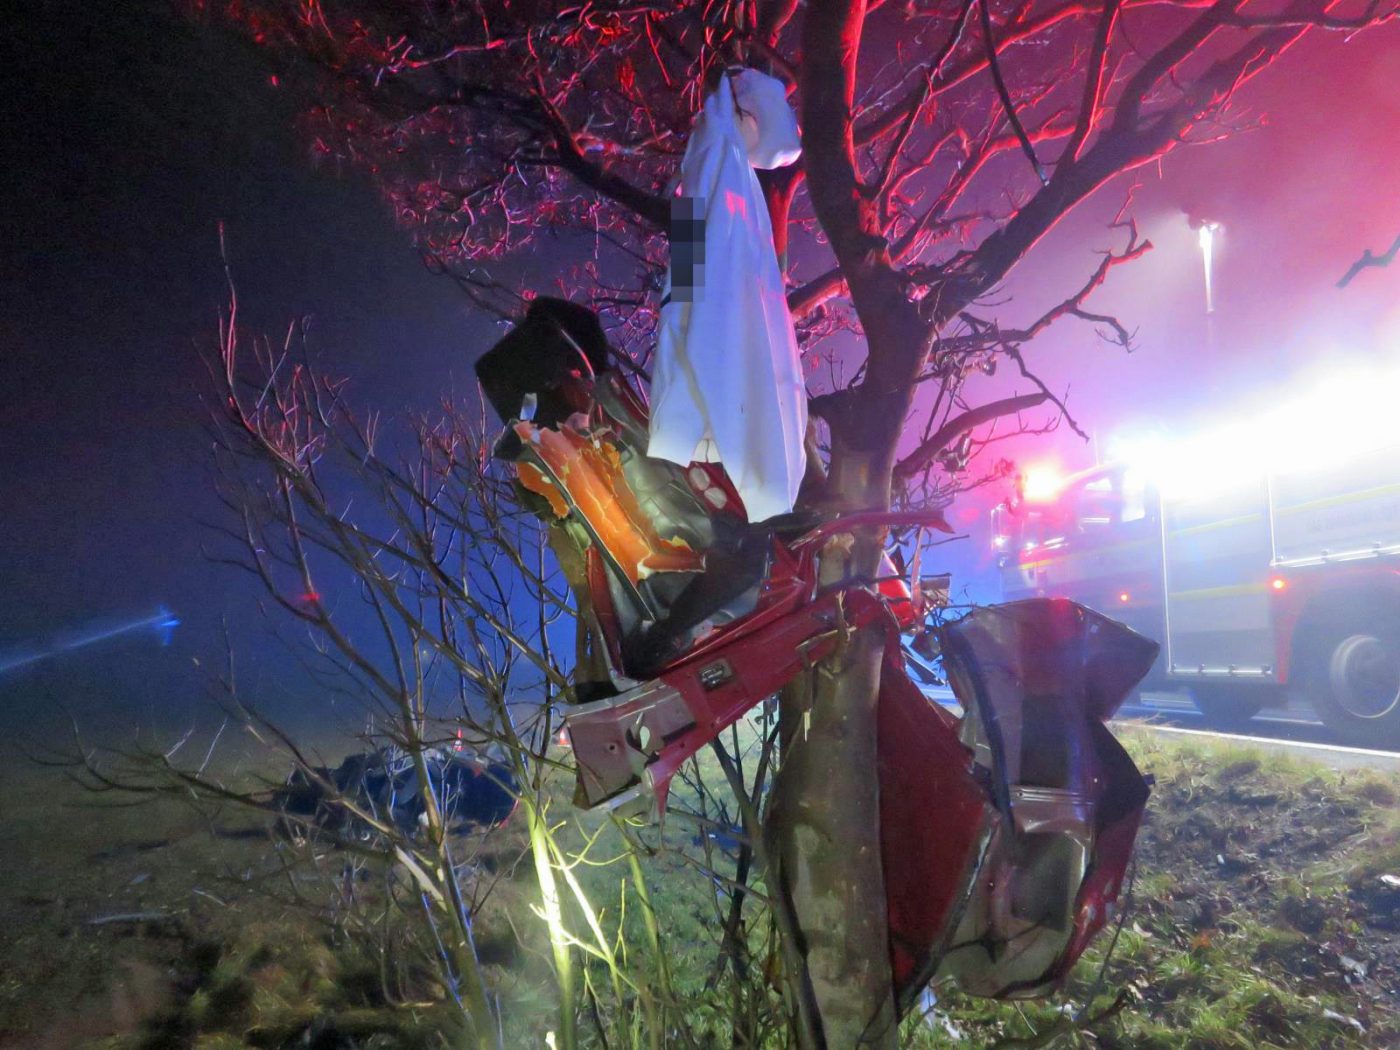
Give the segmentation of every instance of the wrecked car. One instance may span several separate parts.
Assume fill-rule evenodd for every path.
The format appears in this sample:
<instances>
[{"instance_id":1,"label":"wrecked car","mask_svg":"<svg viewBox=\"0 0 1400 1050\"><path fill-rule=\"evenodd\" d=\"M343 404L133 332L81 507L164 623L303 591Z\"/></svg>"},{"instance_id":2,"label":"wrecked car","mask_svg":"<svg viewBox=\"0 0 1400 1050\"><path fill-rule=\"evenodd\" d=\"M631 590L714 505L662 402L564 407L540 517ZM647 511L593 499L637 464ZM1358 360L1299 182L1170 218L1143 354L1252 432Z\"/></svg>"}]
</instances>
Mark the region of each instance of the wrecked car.
<instances>
[{"instance_id":1,"label":"wrecked car","mask_svg":"<svg viewBox=\"0 0 1400 1050\"><path fill-rule=\"evenodd\" d=\"M960 619L929 626L893 570L877 584L817 585L817 558L825 540L859 527L946 526L938 514L865 512L821 520L797 512L750 523L737 493L716 464L679 465L646 457L647 401L619 368L596 316L574 303L538 298L518 326L480 360L477 372L485 394L506 424L495 453L514 464L521 494L548 525L551 543L577 598L580 630L574 699L564 716L577 767L579 804L660 819L675 771L722 731L836 648L841 631L878 621L888 625L877 712L882 847L894 992L903 1013L931 980L952 979L971 994L1003 998L1042 995L1061 981L1092 939L1115 915L1149 786L1104 724L1155 660L1157 644L1072 601L1036 599L974 610ZM914 630L936 645L961 714L930 701L909 676L899 636Z\"/></svg>"}]
</instances>

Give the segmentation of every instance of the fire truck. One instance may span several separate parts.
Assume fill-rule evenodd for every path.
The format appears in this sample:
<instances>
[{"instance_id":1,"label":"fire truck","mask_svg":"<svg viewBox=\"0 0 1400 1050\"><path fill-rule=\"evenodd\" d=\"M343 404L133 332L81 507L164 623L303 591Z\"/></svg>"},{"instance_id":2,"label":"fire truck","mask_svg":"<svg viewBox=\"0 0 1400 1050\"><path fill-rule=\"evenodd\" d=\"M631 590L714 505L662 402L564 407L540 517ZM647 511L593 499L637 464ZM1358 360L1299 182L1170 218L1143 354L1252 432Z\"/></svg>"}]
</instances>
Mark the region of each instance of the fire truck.
<instances>
[{"instance_id":1,"label":"fire truck","mask_svg":"<svg viewBox=\"0 0 1400 1050\"><path fill-rule=\"evenodd\" d=\"M1161 644L1160 657L1142 686L1146 691L1187 688L1198 707L1214 724L1240 726L1288 690L1308 703L1345 743L1363 747L1400 747L1400 446L1391 441L1342 455L1322 443L1306 446L1301 435L1258 428L1199 445L1194 456L1111 462L1059 480L1033 479L993 512L993 539L1005 598L1066 597L1102 611ZM1231 451L1252 436L1257 455L1239 457Z\"/></svg>"}]
</instances>

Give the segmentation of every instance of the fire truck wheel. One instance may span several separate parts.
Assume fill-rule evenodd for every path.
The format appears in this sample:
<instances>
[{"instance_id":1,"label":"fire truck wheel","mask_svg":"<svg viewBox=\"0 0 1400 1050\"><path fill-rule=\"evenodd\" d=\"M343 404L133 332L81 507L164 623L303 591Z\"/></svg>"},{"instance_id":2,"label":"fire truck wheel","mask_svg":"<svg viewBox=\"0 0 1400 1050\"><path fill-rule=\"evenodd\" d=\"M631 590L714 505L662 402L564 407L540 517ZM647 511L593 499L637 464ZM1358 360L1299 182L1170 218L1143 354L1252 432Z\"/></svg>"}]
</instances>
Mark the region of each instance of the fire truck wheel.
<instances>
[{"instance_id":1,"label":"fire truck wheel","mask_svg":"<svg viewBox=\"0 0 1400 1050\"><path fill-rule=\"evenodd\" d=\"M1232 683L1209 683L1191 685L1192 699L1205 718L1208 725L1219 728L1242 728L1264 707L1264 699L1255 695L1255 691Z\"/></svg>"},{"instance_id":2,"label":"fire truck wheel","mask_svg":"<svg viewBox=\"0 0 1400 1050\"><path fill-rule=\"evenodd\" d=\"M1319 635L1307 673L1308 696L1325 723L1346 743L1361 747L1392 747L1400 745L1400 620L1385 614L1331 624Z\"/></svg>"}]
</instances>

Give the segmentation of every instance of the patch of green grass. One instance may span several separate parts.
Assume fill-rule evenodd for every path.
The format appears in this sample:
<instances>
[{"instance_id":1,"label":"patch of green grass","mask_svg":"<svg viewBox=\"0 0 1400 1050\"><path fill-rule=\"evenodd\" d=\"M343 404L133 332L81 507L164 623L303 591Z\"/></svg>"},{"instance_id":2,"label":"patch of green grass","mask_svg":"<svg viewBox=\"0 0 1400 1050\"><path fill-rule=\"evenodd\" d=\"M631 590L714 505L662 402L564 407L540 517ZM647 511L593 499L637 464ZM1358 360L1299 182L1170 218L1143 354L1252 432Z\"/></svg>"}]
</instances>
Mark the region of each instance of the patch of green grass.
<instances>
[{"instance_id":1,"label":"patch of green grass","mask_svg":"<svg viewBox=\"0 0 1400 1050\"><path fill-rule=\"evenodd\" d=\"M1356 1048L1400 1045L1400 1001L1394 992L1400 960L1400 935L1374 925L1357 910L1355 887L1388 872L1400 875L1400 779L1370 771L1341 773L1255 750L1172 742L1130 730L1127 745L1141 767L1157 777L1134 890L1136 909L1126 922L1100 985L1096 982L1109 936L1102 937L1076 968L1059 1002L1017 1004L978 1002L947 989L940 1006L963 1028L964 1040L955 1040L914 1018L905 1023L906 1046L938 1050L1060 1033L1052 1045L1152 1050L1215 1050L1219 1048ZM1123 1010L1093 1026L1093 1042L1076 1043L1064 1014L1079 1012L1092 989L1098 993L1090 1014L1103 1010L1123 988L1132 1000ZM1348 979L1342 956L1364 960L1371 970L1363 985ZM1238 864L1222 867L1216 860L1219 852L1230 851Z\"/></svg>"},{"instance_id":2,"label":"patch of green grass","mask_svg":"<svg viewBox=\"0 0 1400 1050\"><path fill-rule=\"evenodd\" d=\"M1093 994L1089 1015L1100 1013L1124 991L1128 1004L1092 1027L1097 1046L1138 1050L1249 1047L1370 1047L1400 1044L1400 1016L1392 989L1400 985L1400 935L1377 928L1356 893L1400 869L1400 780L1372 772L1338 773L1246 748L1207 748L1130 731L1127 744L1142 768L1156 777L1134 888L1135 903L1100 979L1111 931L1098 940L1055 1001L1014 1004L972 999L951 988L941 989L939 1009L965 1036L956 1040L939 1020L907 1019L903 1045L921 1050L993 1045L999 1040L1060 1032L1058 1045L1075 1045L1069 1021ZM394 1047L437 1046L453 1032L453 1007L432 974L424 944L401 931L375 943L364 926L328 928L313 917L240 903L184 949L184 991L140 1036L107 1041L112 1050L179 1045L203 1050L300 1045L331 1036ZM658 853L642 862L646 886L658 920L674 999L666 1004L713 1046L730 1045L731 986L714 981L726 906L697 865L706 859L705 838L680 811L700 805L693 791L677 780L666 825L637 832ZM519 817L483 849L493 860L469 889L489 894L475 936L506 1017L507 1046L540 1046L557 1010L545 926L536 912L538 892ZM570 809L570 777L557 771L545 786L551 817L589 902L631 970L641 994L659 996L662 985L647 943L642 903L625 862L623 836L606 819ZM743 938L750 954L745 1004L776 1002L781 969L763 911L750 903ZM607 991L607 968L579 954L582 978ZM1340 960L1346 954L1371 968L1365 984L1349 983ZM717 763L707 751L698 767L710 784L722 781ZM384 943L398 946L396 980L386 980ZM569 928L584 931L582 914L565 898ZM709 815L728 824L738 821L733 810ZM371 900L384 889L377 881L362 891Z\"/></svg>"}]
</instances>

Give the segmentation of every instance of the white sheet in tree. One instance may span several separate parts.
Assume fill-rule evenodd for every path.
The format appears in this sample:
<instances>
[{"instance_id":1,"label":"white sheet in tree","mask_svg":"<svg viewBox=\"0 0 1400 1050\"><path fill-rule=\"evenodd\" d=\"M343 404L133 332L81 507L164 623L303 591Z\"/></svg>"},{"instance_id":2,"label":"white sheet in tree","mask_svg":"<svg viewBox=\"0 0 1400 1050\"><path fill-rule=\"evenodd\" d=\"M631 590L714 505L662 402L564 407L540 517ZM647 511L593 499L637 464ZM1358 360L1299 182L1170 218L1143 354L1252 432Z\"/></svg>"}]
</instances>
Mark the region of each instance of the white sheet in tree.
<instances>
[{"instance_id":1,"label":"white sheet in tree","mask_svg":"<svg viewBox=\"0 0 1400 1050\"><path fill-rule=\"evenodd\" d=\"M771 222L736 113L732 80L739 80L744 99L766 99L749 114L758 122L758 135L748 135L759 161L795 160L796 124L785 101L775 110L772 90L750 78L772 79L748 69L735 77L725 76L704 104L682 163L679 195L695 200L695 216L703 219L703 271L697 270L696 288L670 287L676 273L667 274L670 300L662 309L653 374L649 455L682 464L720 461L744 501L751 522L791 511L805 468L806 393L796 339L772 239ZM673 270L678 248L672 244Z\"/></svg>"}]
</instances>

